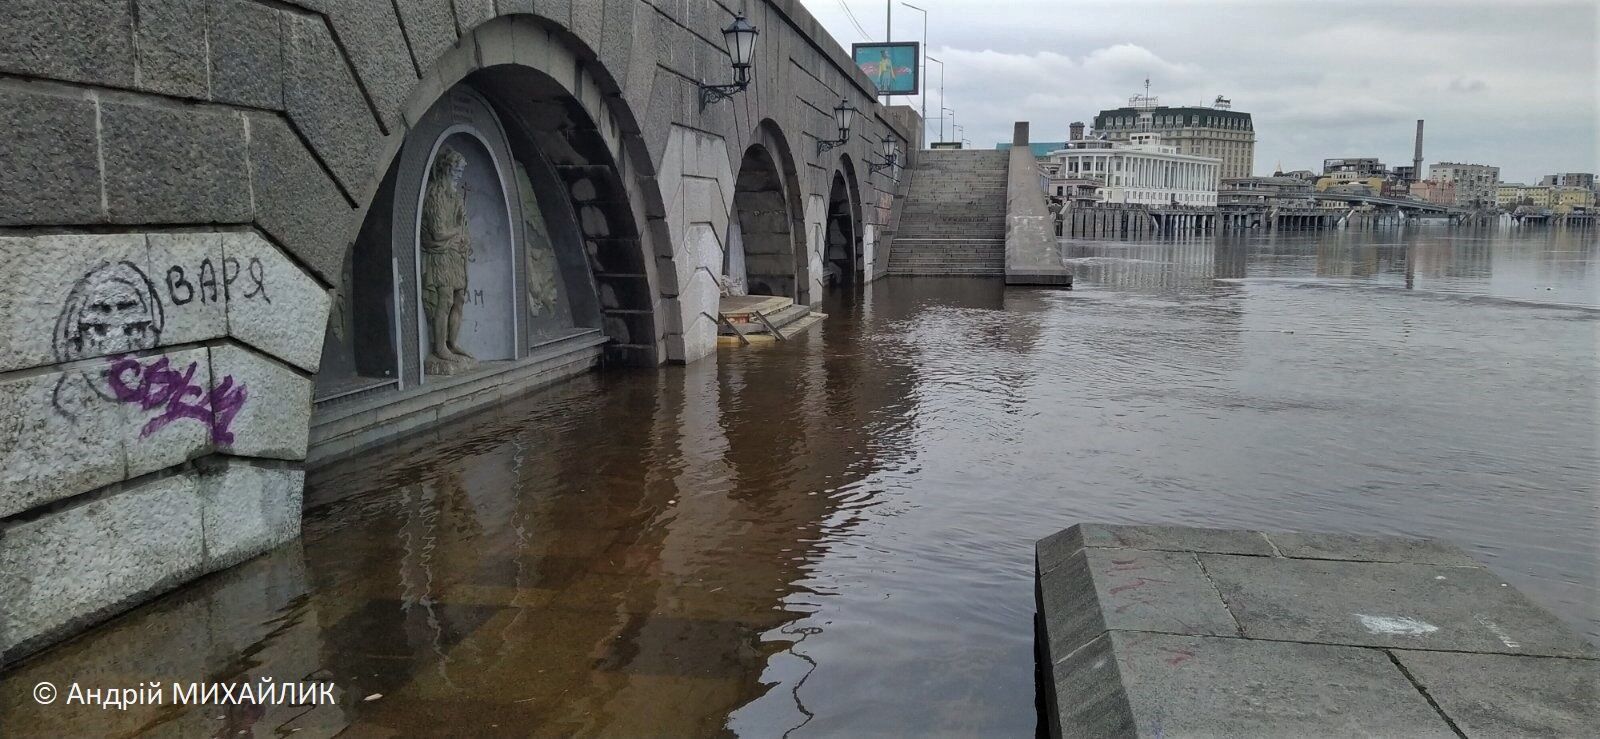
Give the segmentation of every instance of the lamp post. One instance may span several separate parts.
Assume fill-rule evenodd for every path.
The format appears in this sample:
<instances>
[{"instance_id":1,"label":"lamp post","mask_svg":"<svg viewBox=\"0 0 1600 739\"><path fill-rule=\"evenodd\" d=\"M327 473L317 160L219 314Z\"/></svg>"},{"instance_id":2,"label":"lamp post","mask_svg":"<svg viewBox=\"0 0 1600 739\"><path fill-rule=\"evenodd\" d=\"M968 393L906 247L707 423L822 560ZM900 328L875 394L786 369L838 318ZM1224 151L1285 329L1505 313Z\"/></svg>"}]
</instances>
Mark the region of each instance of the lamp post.
<instances>
[{"instance_id":1,"label":"lamp post","mask_svg":"<svg viewBox=\"0 0 1600 739\"><path fill-rule=\"evenodd\" d=\"M731 84L711 85L700 82L700 107L702 111L708 104L732 97L736 93L744 91L750 83L754 43L759 32L741 13L722 31L730 58L734 79Z\"/></svg>"},{"instance_id":2,"label":"lamp post","mask_svg":"<svg viewBox=\"0 0 1600 739\"><path fill-rule=\"evenodd\" d=\"M897 173L899 162L897 142L890 136L886 135L881 140L881 158L879 162L868 162L869 174L886 169L890 171L891 179L897 179Z\"/></svg>"},{"instance_id":3,"label":"lamp post","mask_svg":"<svg viewBox=\"0 0 1600 739\"><path fill-rule=\"evenodd\" d=\"M925 78L927 63L927 25L928 15L926 10L910 3L902 2L902 5L922 13L923 19L923 28L921 49L923 57L921 68L921 77ZM921 100L921 115L926 120L926 79L919 79L920 87L919 96Z\"/></svg>"},{"instance_id":4,"label":"lamp post","mask_svg":"<svg viewBox=\"0 0 1600 739\"><path fill-rule=\"evenodd\" d=\"M819 156L823 153L831 149L848 143L850 130L853 121L853 117L857 110L842 98L840 102L833 110L834 118L839 134L839 138L832 140L819 139L817 151Z\"/></svg>"},{"instance_id":5,"label":"lamp post","mask_svg":"<svg viewBox=\"0 0 1600 739\"><path fill-rule=\"evenodd\" d=\"M940 81L940 98L939 103L941 110L941 125L940 140L943 140L942 119L942 114L944 98L944 88L943 77L944 65L942 60L929 56L925 56L926 61L931 62L939 63L941 68Z\"/></svg>"}]
</instances>

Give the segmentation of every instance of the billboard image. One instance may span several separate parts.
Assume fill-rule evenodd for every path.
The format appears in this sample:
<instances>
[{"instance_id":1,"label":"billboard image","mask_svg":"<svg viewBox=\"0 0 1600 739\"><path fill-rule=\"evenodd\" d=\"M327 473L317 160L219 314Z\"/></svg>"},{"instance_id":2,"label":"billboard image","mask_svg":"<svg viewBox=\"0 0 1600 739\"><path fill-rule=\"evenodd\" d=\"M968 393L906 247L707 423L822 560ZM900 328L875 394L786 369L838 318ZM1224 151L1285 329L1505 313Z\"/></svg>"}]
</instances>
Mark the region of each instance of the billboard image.
<instances>
[{"instance_id":1,"label":"billboard image","mask_svg":"<svg viewBox=\"0 0 1600 739\"><path fill-rule=\"evenodd\" d=\"M919 44L915 42L893 42L889 43L859 43L852 46L853 61L877 87L881 95L913 95L919 93Z\"/></svg>"}]
</instances>

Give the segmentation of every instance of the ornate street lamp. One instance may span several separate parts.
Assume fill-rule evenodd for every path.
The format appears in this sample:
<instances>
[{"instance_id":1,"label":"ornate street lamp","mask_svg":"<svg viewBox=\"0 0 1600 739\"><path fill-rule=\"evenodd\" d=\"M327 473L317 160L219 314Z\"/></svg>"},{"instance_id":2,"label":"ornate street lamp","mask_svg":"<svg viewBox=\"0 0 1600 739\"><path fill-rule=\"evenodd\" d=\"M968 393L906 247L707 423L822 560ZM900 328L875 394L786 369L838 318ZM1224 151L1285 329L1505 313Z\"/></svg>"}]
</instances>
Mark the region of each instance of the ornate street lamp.
<instances>
[{"instance_id":1,"label":"ornate street lamp","mask_svg":"<svg viewBox=\"0 0 1600 739\"><path fill-rule=\"evenodd\" d=\"M849 132L853 122L853 117L857 110L842 98L840 102L833 110L835 122L839 133L839 138L832 140L818 140L818 155L834 148L849 142Z\"/></svg>"},{"instance_id":2,"label":"ornate street lamp","mask_svg":"<svg viewBox=\"0 0 1600 739\"><path fill-rule=\"evenodd\" d=\"M881 147L881 161L868 163L869 173L877 172L885 169L889 170L891 179L897 179L899 164L897 143L892 137L885 135L882 140Z\"/></svg>"},{"instance_id":3,"label":"ornate street lamp","mask_svg":"<svg viewBox=\"0 0 1600 739\"><path fill-rule=\"evenodd\" d=\"M702 111L708 104L732 97L733 94L744 91L749 85L755 39L759 32L757 28L748 22L743 14L739 14L730 25L722 30L733 70L734 82L730 84L714 85L700 83L700 106Z\"/></svg>"}]
</instances>

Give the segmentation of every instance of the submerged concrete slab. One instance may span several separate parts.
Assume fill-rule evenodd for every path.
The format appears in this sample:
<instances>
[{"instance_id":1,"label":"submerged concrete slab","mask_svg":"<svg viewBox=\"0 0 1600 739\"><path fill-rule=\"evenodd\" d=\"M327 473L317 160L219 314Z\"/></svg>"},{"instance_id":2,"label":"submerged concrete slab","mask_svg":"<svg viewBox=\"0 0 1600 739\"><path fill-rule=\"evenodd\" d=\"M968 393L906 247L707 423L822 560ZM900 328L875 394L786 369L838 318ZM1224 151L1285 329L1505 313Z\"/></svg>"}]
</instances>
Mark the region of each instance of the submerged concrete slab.
<instances>
[{"instance_id":1,"label":"submerged concrete slab","mask_svg":"<svg viewBox=\"0 0 1600 739\"><path fill-rule=\"evenodd\" d=\"M1199 558L1248 637L1380 647L1561 656L1600 657L1600 652L1554 617L1485 568L1403 563L1380 563L1204 555Z\"/></svg>"},{"instance_id":2,"label":"submerged concrete slab","mask_svg":"<svg viewBox=\"0 0 1600 739\"><path fill-rule=\"evenodd\" d=\"M1088 700L1062 700L1051 733L1055 736L1372 736L1455 737L1449 725L1382 651L1326 645L1113 631L1053 666L1055 681L1063 694L1089 696Z\"/></svg>"},{"instance_id":3,"label":"submerged concrete slab","mask_svg":"<svg viewBox=\"0 0 1600 739\"><path fill-rule=\"evenodd\" d=\"M1600 726L1600 663L1595 660L1434 652L1407 651L1394 653L1402 666L1467 736L1591 736Z\"/></svg>"},{"instance_id":4,"label":"submerged concrete slab","mask_svg":"<svg viewBox=\"0 0 1600 739\"><path fill-rule=\"evenodd\" d=\"M1394 538L1085 524L1039 540L1036 553L1041 698L1051 736L1454 736L1577 735L1596 724L1600 651L1458 549L1441 543Z\"/></svg>"}]
</instances>

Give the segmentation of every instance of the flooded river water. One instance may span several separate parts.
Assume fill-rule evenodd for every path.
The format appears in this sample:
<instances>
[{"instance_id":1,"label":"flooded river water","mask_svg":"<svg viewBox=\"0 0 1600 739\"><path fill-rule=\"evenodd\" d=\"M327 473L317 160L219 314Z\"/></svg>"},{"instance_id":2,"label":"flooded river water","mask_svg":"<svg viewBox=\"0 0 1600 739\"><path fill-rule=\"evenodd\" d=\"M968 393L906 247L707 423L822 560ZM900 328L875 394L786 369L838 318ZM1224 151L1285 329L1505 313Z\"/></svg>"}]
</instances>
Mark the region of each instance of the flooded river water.
<instances>
[{"instance_id":1,"label":"flooded river water","mask_svg":"<svg viewBox=\"0 0 1600 739\"><path fill-rule=\"evenodd\" d=\"M1225 238L1173 243L1073 242L1076 291L1011 290L986 279L889 279L828 299L826 321L799 341L731 351L691 366L594 374L309 474L304 539L235 569L200 581L11 669L0 687L0 734L137 733L244 736L563 735L1030 735L1034 730L1032 541L1077 521L1163 523L1431 536L1457 543L1591 638L1600 642L1597 380L1600 256L1593 232L1476 233L1417 230ZM93 684L256 679L335 681L340 703L308 709L143 707L125 712L35 705L26 691L39 680Z\"/></svg>"}]
</instances>

